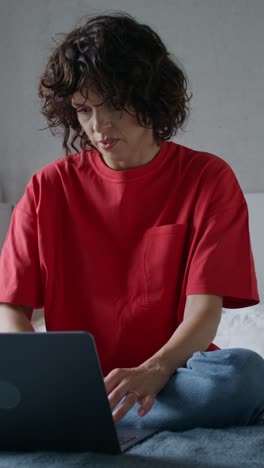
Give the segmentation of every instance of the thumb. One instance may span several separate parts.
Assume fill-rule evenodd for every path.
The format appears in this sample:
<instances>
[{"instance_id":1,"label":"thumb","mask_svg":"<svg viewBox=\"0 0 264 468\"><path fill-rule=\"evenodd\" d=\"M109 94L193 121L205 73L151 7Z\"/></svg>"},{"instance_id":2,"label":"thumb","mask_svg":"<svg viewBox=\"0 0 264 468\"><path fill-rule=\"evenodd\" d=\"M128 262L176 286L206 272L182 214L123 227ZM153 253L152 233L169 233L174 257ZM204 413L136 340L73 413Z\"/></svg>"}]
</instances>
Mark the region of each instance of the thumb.
<instances>
[{"instance_id":1,"label":"thumb","mask_svg":"<svg viewBox=\"0 0 264 468\"><path fill-rule=\"evenodd\" d=\"M138 414L139 416L143 416L149 412L152 407L154 403L155 399L153 396L149 395L147 395L140 400L140 406L138 410Z\"/></svg>"}]
</instances>

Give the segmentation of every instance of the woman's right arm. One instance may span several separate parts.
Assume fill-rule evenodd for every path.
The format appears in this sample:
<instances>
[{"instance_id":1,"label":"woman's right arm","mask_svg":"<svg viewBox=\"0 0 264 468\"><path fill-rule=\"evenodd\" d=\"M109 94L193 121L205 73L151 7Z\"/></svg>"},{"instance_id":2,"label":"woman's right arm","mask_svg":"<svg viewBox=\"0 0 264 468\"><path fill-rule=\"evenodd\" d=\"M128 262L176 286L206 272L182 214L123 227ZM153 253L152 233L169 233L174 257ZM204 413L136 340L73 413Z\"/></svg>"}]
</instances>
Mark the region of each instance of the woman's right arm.
<instances>
[{"instance_id":1,"label":"woman's right arm","mask_svg":"<svg viewBox=\"0 0 264 468\"><path fill-rule=\"evenodd\" d=\"M32 325L30 318L32 314L33 310L31 307L20 305L10 304L4 303L0 303L0 333L19 332L34 332L35 330Z\"/></svg>"}]
</instances>

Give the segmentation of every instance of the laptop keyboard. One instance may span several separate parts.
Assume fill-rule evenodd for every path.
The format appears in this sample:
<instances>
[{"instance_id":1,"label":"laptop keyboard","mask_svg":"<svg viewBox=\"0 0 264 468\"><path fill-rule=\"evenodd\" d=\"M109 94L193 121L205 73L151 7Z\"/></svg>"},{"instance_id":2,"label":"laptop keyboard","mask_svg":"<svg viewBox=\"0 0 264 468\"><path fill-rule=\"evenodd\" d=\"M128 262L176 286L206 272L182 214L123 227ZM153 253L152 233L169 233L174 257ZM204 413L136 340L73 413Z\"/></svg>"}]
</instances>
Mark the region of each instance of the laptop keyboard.
<instances>
[{"instance_id":1,"label":"laptop keyboard","mask_svg":"<svg viewBox=\"0 0 264 468\"><path fill-rule=\"evenodd\" d=\"M140 430L139 430L137 435L137 431L134 427L134 429L121 428L123 429L118 429L118 438L121 445L124 444L137 440L140 434Z\"/></svg>"}]
</instances>

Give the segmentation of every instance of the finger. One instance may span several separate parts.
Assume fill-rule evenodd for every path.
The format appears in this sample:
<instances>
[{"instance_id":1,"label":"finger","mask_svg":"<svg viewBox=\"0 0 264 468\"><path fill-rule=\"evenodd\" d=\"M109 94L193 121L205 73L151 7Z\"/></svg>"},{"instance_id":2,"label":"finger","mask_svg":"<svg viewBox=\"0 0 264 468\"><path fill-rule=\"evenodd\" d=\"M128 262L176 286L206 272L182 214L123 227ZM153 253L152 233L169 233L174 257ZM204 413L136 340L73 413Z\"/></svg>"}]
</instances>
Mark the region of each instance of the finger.
<instances>
[{"instance_id":1,"label":"finger","mask_svg":"<svg viewBox=\"0 0 264 468\"><path fill-rule=\"evenodd\" d=\"M153 406L155 399L153 396L149 395L146 396L140 400L140 406L138 410L138 414L139 416L143 416L147 414L151 409Z\"/></svg>"},{"instance_id":2,"label":"finger","mask_svg":"<svg viewBox=\"0 0 264 468\"><path fill-rule=\"evenodd\" d=\"M123 398L128 396L128 393L127 384L123 382L121 382L121 384L116 387L108 396L108 398L111 409L112 410L120 403ZM135 398L133 399L137 399L137 397L135 394L129 393L129 395L134 395Z\"/></svg>"},{"instance_id":3,"label":"finger","mask_svg":"<svg viewBox=\"0 0 264 468\"><path fill-rule=\"evenodd\" d=\"M132 394L130 394L126 396L123 401L113 414L113 418L116 424L117 423L127 414L127 413L134 405L137 401L137 399L136 395Z\"/></svg>"},{"instance_id":4,"label":"finger","mask_svg":"<svg viewBox=\"0 0 264 468\"><path fill-rule=\"evenodd\" d=\"M118 386L124 377L126 369L115 368L104 378L104 382L107 394L109 395L114 389L117 386L117 384Z\"/></svg>"}]
</instances>

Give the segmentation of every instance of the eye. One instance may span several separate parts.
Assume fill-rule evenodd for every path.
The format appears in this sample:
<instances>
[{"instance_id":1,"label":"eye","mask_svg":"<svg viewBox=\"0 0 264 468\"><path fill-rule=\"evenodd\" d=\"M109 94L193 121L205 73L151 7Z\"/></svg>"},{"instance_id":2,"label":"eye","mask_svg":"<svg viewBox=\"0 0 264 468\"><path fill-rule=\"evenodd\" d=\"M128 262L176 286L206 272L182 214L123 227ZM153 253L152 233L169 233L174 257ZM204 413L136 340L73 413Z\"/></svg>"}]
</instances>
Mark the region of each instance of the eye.
<instances>
[{"instance_id":1,"label":"eye","mask_svg":"<svg viewBox=\"0 0 264 468\"><path fill-rule=\"evenodd\" d=\"M92 109L90 108L77 108L76 111L78 113L83 113L87 114L87 113L91 112Z\"/></svg>"}]
</instances>

